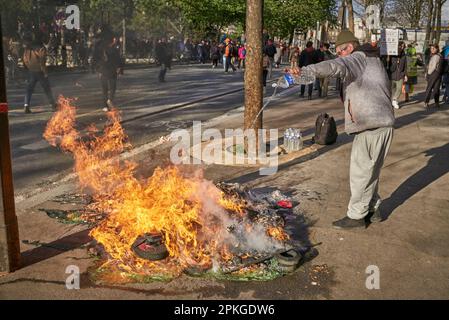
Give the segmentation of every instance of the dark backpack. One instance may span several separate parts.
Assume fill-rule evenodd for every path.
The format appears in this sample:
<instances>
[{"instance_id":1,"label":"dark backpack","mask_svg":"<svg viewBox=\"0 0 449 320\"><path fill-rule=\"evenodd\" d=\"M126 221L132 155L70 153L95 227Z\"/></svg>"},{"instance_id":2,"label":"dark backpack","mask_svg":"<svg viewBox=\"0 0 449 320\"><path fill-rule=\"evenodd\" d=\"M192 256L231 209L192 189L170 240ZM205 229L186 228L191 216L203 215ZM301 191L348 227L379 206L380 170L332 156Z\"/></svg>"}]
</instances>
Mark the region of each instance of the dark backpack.
<instances>
[{"instance_id":1,"label":"dark backpack","mask_svg":"<svg viewBox=\"0 0 449 320\"><path fill-rule=\"evenodd\" d=\"M336 123L333 117L331 117L326 113L319 115L316 121L316 126L315 135L313 138L313 142L317 144L324 145L329 145L335 143L337 139L338 135L336 127Z\"/></svg>"}]
</instances>

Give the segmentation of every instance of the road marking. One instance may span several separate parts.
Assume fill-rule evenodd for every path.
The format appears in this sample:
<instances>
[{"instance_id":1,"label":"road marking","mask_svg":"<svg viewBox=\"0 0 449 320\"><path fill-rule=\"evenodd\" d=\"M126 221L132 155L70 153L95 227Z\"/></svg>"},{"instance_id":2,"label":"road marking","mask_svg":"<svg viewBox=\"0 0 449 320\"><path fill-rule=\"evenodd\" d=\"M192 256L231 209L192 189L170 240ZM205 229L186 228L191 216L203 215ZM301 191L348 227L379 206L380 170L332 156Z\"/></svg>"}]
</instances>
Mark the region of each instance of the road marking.
<instances>
[{"instance_id":1,"label":"road marking","mask_svg":"<svg viewBox=\"0 0 449 320\"><path fill-rule=\"evenodd\" d=\"M26 145L24 145L20 147L22 149L36 151L48 148L49 147L50 147L49 143L45 140L41 139L43 140Z\"/></svg>"}]
</instances>

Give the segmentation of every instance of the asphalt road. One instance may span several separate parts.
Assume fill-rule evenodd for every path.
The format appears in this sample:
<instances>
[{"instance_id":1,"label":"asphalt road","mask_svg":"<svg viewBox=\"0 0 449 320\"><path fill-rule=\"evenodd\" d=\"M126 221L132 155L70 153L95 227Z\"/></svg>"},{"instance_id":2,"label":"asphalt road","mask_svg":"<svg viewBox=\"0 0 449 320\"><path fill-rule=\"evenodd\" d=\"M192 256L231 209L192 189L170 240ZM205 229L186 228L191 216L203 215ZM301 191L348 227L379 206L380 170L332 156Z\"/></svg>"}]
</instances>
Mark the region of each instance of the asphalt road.
<instances>
[{"instance_id":1,"label":"asphalt road","mask_svg":"<svg viewBox=\"0 0 449 320\"><path fill-rule=\"evenodd\" d=\"M132 144L138 146L153 140L178 128L190 127L193 121L205 121L242 105L244 101L243 89L243 71L225 74L222 68L213 69L208 65L174 66L167 74L166 83L157 82L158 68L127 69L124 75L119 78L115 104L122 112L123 124ZM59 150L50 146L42 137L47 122L52 114L46 98L38 84L32 98L31 106L33 114L23 114L23 102L25 91L25 84L8 86L8 100L10 107L9 113L14 182L16 194L41 184L50 182L50 177L69 170L74 165L71 156L63 153ZM81 130L91 124L95 124L101 128L105 120L105 114L102 110L101 91L99 80L95 74L75 72L49 74L50 80L55 98L60 95L76 98L78 128ZM183 104L203 100L180 109L172 108ZM268 88L267 96L272 92L273 88ZM213 97L228 92L234 92L218 97Z\"/></svg>"}]
</instances>

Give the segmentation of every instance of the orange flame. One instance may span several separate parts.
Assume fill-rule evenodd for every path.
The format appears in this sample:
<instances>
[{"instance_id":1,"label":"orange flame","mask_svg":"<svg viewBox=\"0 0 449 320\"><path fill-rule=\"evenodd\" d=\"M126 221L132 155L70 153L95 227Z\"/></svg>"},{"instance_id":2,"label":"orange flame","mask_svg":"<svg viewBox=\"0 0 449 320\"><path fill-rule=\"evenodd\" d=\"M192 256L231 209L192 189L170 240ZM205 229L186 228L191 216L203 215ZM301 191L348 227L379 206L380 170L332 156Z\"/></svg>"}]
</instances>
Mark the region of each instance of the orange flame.
<instances>
[{"instance_id":1,"label":"orange flame","mask_svg":"<svg viewBox=\"0 0 449 320\"><path fill-rule=\"evenodd\" d=\"M267 235L279 241L285 241L289 240L290 237L289 236L281 227L268 227L266 231L267 231Z\"/></svg>"},{"instance_id":2,"label":"orange flame","mask_svg":"<svg viewBox=\"0 0 449 320\"><path fill-rule=\"evenodd\" d=\"M89 234L102 244L109 257L108 264L114 264L125 272L146 272L157 271L162 267L161 263L152 262L138 258L130 248L138 236L151 232L161 232L170 257L163 267L176 269L189 265L210 265L214 255L221 255L223 247L221 242L223 226L218 226L210 216L211 210L229 210L240 215L244 213L243 205L235 199L229 199L211 183L207 183L200 177L184 178L177 167L170 167L165 169L157 168L151 177L144 181L140 181L134 177L136 163L120 161L119 155L131 146L120 123L119 111L115 110L107 113L109 122L100 136L96 127L89 127L86 140L75 127L76 109L72 104L73 100L59 97L60 107L49 122L43 136L53 145L59 145L63 151L72 153L75 161L75 170L78 175L81 186L92 191L94 199L93 208L109 215ZM207 204L203 199L207 194Z\"/></svg>"}]
</instances>

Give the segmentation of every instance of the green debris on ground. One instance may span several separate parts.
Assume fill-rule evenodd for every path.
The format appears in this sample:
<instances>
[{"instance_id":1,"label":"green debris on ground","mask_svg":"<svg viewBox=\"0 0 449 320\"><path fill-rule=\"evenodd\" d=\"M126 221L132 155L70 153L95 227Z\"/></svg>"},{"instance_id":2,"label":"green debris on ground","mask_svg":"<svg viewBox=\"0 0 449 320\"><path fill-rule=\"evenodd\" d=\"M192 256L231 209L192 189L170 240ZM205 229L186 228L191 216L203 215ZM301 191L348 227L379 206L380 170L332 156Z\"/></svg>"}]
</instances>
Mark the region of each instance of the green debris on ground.
<instances>
[{"instance_id":1,"label":"green debris on ground","mask_svg":"<svg viewBox=\"0 0 449 320\"><path fill-rule=\"evenodd\" d=\"M270 259L257 265L253 265L231 273L217 272L213 272L209 271L206 276L212 277L218 280L235 281L270 281L283 276L285 273L279 270L277 260L275 259Z\"/></svg>"}]
</instances>

